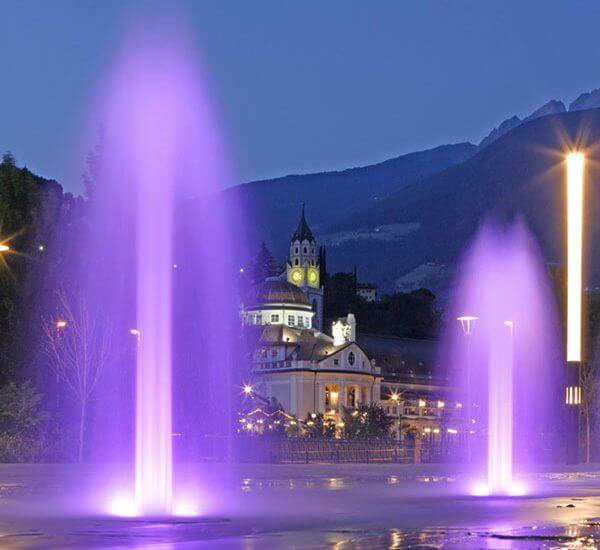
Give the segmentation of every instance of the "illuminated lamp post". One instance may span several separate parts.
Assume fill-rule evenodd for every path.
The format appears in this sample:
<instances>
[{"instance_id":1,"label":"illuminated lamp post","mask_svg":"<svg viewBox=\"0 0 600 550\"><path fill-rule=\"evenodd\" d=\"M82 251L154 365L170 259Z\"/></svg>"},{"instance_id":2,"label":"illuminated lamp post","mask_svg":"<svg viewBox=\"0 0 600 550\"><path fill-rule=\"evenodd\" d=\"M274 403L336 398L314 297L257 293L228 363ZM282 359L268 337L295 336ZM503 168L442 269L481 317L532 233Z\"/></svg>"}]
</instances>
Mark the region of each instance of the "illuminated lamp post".
<instances>
[{"instance_id":1,"label":"illuminated lamp post","mask_svg":"<svg viewBox=\"0 0 600 550\"><path fill-rule=\"evenodd\" d=\"M567 172L566 190L567 240L567 325L566 360L567 364L565 396L565 402L567 406L567 463L578 463L578 444L579 434L578 417L581 400L581 390L579 378L582 358L582 304L583 252L584 196L584 180L585 158L582 152L572 152L566 156Z\"/></svg>"},{"instance_id":2,"label":"illuminated lamp post","mask_svg":"<svg viewBox=\"0 0 600 550\"><path fill-rule=\"evenodd\" d=\"M471 442L472 414L472 403L471 372L472 368L471 349L471 338L474 324L478 317L472 316L461 316L457 318L459 322L466 338L466 356L467 386L467 403L466 412L467 420L466 433L467 455L467 462L470 463L472 456Z\"/></svg>"}]
</instances>

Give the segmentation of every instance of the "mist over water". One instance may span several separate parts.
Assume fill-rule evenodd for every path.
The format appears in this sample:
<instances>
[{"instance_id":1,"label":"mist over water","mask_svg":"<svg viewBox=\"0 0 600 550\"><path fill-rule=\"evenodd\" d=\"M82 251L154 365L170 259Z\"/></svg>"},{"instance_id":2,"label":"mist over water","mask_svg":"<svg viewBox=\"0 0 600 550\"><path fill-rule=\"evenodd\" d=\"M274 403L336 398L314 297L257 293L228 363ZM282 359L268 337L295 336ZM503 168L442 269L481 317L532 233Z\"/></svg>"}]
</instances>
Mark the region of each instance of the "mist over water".
<instances>
[{"instance_id":1,"label":"mist over water","mask_svg":"<svg viewBox=\"0 0 600 550\"><path fill-rule=\"evenodd\" d=\"M95 164L95 183L90 215L92 221L81 252L81 272L76 276L79 293L98 319L102 319L110 332L112 354L94 398L88 426L90 443L85 451L89 459L107 464L126 500L135 498L135 512L146 514L168 514L178 506L178 487L184 486L190 502L190 480L178 477L177 463L190 458L224 458L227 452L234 404L236 350L230 350L233 335L238 331L234 227L243 225L238 208L222 201L218 192L232 182L229 164L202 65L180 22L164 28L137 28L132 32L105 83L98 109L103 122Z\"/></svg>"},{"instance_id":2,"label":"mist over water","mask_svg":"<svg viewBox=\"0 0 600 550\"><path fill-rule=\"evenodd\" d=\"M489 221L480 229L462 260L455 283L441 347L441 363L449 374L451 383L464 400L465 422L461 437L467 442L468 412L470 407L470 470L473 478L486 486L486 492L510 494L518 484L518 474L544 461L550 461L558 450L555 445L562 407L560 397L561 338L555 301L547 271L536 243L522 220L506 224ZM470 335L466 334L457 317L472 316Z\"/></svg>"}]
</instances>

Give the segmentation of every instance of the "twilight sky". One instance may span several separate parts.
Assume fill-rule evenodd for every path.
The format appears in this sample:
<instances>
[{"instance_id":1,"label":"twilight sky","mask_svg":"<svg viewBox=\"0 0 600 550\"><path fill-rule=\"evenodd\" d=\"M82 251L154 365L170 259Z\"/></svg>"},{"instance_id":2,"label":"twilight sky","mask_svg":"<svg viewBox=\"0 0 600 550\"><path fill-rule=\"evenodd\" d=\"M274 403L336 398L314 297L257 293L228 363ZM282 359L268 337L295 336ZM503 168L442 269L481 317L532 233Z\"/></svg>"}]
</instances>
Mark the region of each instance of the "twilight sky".
<instances>
[{"instance_id":1,"label":"twilight sky","mask_svg":"<svg viewBox=\"0 0 600 550\"><path fill-rule=\"evenodd\" d=\"M372 163L396 155L451 142L478 141L505 118L514 114L525 115L553 97L568 103L581 93L600 86L600 1L507 0L388 0L287 1L277 0L183 0L177 3L186 15L211 79L222 124L240 182L279 175L341 168ZM46 177L58 179L68 191L80 192L85 153L94 144L86 141L84 128L89 125L88 107L103 75L107 72L132 18L140 8L150 13L173 2L112 0L2 0L0 43L2 62L0 86L0 151L12 150L19 163Z\"/></svg>"}]
</instances>

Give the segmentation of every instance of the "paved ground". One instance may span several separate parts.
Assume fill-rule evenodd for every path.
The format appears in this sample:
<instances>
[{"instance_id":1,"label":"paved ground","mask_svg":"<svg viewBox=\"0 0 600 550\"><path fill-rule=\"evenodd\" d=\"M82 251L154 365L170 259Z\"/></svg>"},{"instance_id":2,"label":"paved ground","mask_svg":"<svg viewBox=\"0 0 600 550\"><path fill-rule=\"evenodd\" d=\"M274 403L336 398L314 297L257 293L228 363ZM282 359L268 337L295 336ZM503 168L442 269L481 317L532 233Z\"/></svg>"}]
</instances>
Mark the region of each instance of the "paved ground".
<instances>
[{"instance_id":1,"label":"paved ground","mask_svg":"<svg viewBox=\"0 0 600 550\"><path fill-rule=\"evenodd\" d=\"M363 465L291 465L188 465L182 475L187 481L179 486L178 492L196 496L202 512L198 518L182 518L169 521L111 517L104 512L117 475L105 467L79 467L71 465L0 465L0 548L241 548L245 549L314 548L595 548L600 538L600 467L560 472L552 468L521 478L529 488L528 496L511 498L471 497L466 494L470 481L463 475L443 466Z\"/></svg>"}]
</instances>

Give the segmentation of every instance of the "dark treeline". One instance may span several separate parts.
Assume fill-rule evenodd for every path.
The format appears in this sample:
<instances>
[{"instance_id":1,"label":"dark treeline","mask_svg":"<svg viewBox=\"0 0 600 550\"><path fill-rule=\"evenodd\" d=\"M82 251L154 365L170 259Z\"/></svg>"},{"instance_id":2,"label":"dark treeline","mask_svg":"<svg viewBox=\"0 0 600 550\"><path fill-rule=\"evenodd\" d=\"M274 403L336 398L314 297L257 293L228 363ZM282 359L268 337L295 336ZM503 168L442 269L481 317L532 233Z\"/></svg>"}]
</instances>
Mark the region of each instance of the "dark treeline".
<instances>
[{"instance_id":1,"label":"dark treeline","mask_svg":"<svg viewBox=\"0 0 600 550\"><path fill-rule=\"evenodd\" d=\"M85 200L64 192L58 183L34 175L26 168L18 167L12 155L5 153L0 164L0 241L10 248L0 254L0 413L0 461L12 461L65 458L69 451L63 446L68 437L61 437L71 429L64 420L61 403L56 400L57 382L42 351L44 332L43 319L53 320L56 307L53 297L58 290L69 286L67 264L73 262L77 249L76 241L84 223Z\"/></svg>"}]
</instances>

